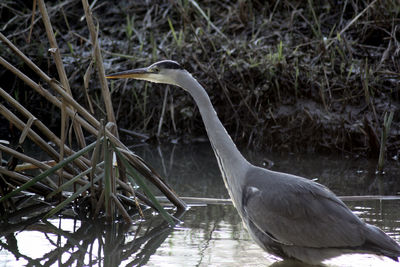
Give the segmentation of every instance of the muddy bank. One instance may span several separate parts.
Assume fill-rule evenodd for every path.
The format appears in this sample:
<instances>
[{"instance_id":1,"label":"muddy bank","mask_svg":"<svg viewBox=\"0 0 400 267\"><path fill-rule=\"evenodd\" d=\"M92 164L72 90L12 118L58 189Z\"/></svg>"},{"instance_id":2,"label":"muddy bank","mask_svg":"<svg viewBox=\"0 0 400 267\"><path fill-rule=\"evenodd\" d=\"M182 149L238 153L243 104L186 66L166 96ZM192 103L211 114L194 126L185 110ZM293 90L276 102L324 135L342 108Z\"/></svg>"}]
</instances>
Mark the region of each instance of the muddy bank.
<instances>
[{"instance_id":1,"label":"muddy bank","mask_svg":"<svg viewBox=\"0 0 400 267\"><path fill-rule=\"evenodd\" d=\"M373 157L378 157L383 123L385 113L395 112L388 139L387 150L389 158L400 155L400 66L399 62L400 40L400 11L396 0L370 4L360 1L243 1L97 1L93 7L93 13L98 18L99 34L106 71L111 72L144 66L161 59L172 59L178 61L200 81L207 90L224 125L238 143L259 149L298 151L316 151L344 153ZM177 88L124 80L112 82L112 96L119 127L165 141L188 142L204 138L205 133L199 113L190 96ZM103 106L95 71L90 68L92 59L85 20L81 20L83 10L80 1L60 1L56 4L47 3L50 15L67 70L74 96L82 103ZM6 1L0 5L0 30L50 75L57 77L43 27L37 13L31 30L31 5ZM57 129L60 115L53 111L49 117L49 106L44 100L27 89L24 84L0 67L0 86L17 97L19 101L35 107L33 111L37 117ZM12 135L18 137L18 133L0 117L2 138ZM13 63L19 62L0 44L0 55ZM84 89L84 73L91 73L87 96ZM33 79L38 79L22 63L21 68ZM144 138L134 135L139 141ZM96 116L104 117L100 111Z\"/></svg>"}]
</instances>

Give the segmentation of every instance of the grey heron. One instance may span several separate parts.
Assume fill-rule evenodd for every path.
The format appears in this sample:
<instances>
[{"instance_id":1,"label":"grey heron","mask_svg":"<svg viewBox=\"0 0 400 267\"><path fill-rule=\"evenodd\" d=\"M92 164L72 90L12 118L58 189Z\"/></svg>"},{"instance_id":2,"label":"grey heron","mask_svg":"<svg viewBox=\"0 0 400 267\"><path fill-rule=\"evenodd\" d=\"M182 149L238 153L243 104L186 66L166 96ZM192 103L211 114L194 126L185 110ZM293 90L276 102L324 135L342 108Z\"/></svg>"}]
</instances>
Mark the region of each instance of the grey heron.
<instances>
[{"instance_id":1,"label":"grey heron","mask_svg":"<svg viewBox=\"0 0 400 267\"><path fill-rule=\"evenodd\" d=\"M131 78L158 83L175 85L182 88L192 96L198 107L219 166L224 182L229 194L249 233L258 245L268 252L284 259L293 259L312 264L317 264L326 259L348 253L368 253L386 256L396 261L400 255L400 245L377 227L364 222L359 218L332 192L326 187L320 184L299 176L269 170L252 165L243 157L220 121L206 91L193 76L176 62L169 60L164 60L147 67L106 75L107 79L124 78Z\"/></svg>"}]
</instances>

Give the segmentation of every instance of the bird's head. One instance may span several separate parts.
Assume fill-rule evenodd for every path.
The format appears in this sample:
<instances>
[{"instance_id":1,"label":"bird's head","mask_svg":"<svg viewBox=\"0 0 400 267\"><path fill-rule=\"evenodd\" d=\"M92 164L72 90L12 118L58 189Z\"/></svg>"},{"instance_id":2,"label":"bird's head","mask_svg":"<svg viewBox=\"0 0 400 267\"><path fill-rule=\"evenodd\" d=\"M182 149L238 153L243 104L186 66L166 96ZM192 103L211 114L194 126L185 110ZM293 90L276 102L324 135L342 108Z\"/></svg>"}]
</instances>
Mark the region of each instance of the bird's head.
<instances>
[{"instance_id":1,"label":"bird's head","mask_svg":"<svg viewBox=\"0 0 400 267\"><path fill-rule=\"evenodd\" d=\"M107 75L106 76L107 79L127 78L131 78L135 79L148 81L156 83L161 83L175 85L180 86L179 82L179 77L183 74L188 74L188 72L180 66L177 62L170 60L163 60L153 64L148 67L135 69L116 73Z\"/></svg>"}]
</instances>

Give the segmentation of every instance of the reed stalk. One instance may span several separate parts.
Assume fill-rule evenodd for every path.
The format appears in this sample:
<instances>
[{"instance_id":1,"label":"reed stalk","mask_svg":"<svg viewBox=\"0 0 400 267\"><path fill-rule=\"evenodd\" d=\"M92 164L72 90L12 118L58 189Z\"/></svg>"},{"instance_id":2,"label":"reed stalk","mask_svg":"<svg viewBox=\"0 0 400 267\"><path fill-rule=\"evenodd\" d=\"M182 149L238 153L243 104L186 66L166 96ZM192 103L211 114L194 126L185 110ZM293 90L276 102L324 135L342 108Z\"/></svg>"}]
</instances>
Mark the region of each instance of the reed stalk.
<instances>
[{"instance_id":1,"label":"reed stalk","mask_svg":"<svg viewBox=\"0 0 400 267\"><path fill-rule=\"evenodd\" d=\"M23 144L29 138L54 161L43 162L28 156L5 145L0 144L0 151L24 162L30 164L29 171L40 173L32 178L24 174L29 169L17 166L17 170L9 170L4 167L0 167L0 177L5 181L6 189L0 188L0 202L6 208L5 201L11 200L16 196L24 196L23 191L30 191L44 196L46 201L52 202L55 196L59 194L59 202L57 206L46 213L45 219L67 208L73 201L84 200L90 193L91 215L92 219L104 214L108 222L113 222L119 214L128 224L133 222L126 209L130 206L137 206L140 216L143 216L138 200L158 211L171 226L175 222L158 202L147 183L151 183L158 187L172 203L177 206L179 210L184 210L186 205L161 178L157 172L131 151L120 141L109 88L105 78L100 46L98 40L99 25L95 26L87 0L82 0L88 28L90 33L93 52L93 59L98 75L108 123L105 125L94 117L94 107L90 105L91 112L77 102L73 97L65 68L46 6L43 0L37 2L50 45L49 51L52 55L59 79L52 78L43 71L5 36L0 32L0 41L10 48L11 53L22 60L44 83L36 82L1 56L0 65L7 69L50 103L58 108L61 120L61 126L60 136L57 135L29 111L29 107L25 107L5 90L0 87L0 97L17 110L18 116L14 113L4 104L0 103L0 114L21 131L19 144ZM73 128L74 136L69 135L72 144L75 140L81 150L75 151L67 145L69 123ZM86 146L84 132L97 137L96 141ZM132 188L133 184L139 185L144 194ZM85 74L85 88L87 89L90 76ZM73 188L72 195L65 193ZM89 91L86 89L86 96L89 100ZM128 169L129 182L125 176ZM58 176L58 184L53 181ZM113 163L116 154L117 163ZM52 91L45 88L50 87Z\"/></svg>"},{"instance_id":2,"label":"reed stalk","mask_svg":"<svg viewBox=\"0 0 400 267\"><path fill-rule=\"evenodd\" d=\"M64 66L54 33L47 11L46 7L43 0L38 0L38 4L40 11L42 15L42 18L46 31L50 45L50 49L49 50L53 56L62 87L71 97L72 94ZM76 121L73 125L77 140L81 148L86 146L85 139L81 127Z\"/></svg>"}]
</instances>

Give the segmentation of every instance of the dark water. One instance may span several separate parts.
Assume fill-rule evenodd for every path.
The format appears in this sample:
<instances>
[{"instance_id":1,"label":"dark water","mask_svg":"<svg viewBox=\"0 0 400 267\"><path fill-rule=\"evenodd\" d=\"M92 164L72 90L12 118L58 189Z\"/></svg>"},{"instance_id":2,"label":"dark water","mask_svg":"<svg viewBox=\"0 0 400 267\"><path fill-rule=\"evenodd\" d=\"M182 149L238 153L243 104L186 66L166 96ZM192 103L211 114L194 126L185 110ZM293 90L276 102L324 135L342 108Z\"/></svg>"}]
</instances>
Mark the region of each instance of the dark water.
<instances>
[{"instance_id":1,"label":"dark water","mask_svg":"<svg viewBox=\"0 0 400 267\"><path fill-rule=\"evenodd\" d=\"M0 238L0 266L134 266L138 265L155 266L280 266L279 259L262 251L248 236L235 209L230 205L192 206L181 218L182 223L173 229L169 228L158 216L144 222L137 222L133 225L125 226L117 224L109 226L78 221L73 219L52 219L46 223L36 224L15 232L9 229L2 229L3 234ZM330 157L315 155L294 155L264 154L247 152L246 157L255 164L262 166L273 160L274 164L272 169L291 173L315 179L331 188L337 195L397 195L399 191L398 174L400 170L398 162L391 162L385 175L379 177L375 175L375 162L359 159ZM213 154L208 144L157 148L145 146L133 148L139 155L152 164L176 191L181 196L224 198L228 197ZM380 227L396 240L400 242L400 200L364 200L346 202L356 214L366 221ZM379 256L354 254L339 257L325 262L330 266L400 266L393 261ZM147 217L152 217L148 210Z\"/></svg>"}]
</instances>

